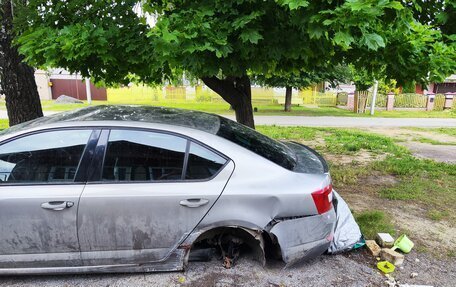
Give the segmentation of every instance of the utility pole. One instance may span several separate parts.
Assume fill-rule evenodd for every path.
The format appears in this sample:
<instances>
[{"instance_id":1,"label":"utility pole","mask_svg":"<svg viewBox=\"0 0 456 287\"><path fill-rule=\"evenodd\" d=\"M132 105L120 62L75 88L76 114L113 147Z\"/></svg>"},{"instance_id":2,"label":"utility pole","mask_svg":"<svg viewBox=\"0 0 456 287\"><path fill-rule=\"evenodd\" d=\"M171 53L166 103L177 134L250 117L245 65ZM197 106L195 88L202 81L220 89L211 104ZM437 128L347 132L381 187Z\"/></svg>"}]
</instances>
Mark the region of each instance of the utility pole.
<instances>
[{"instance_id":1,"label":"utility pole","mask_svg":"<svg viewBox=\"0 0 456 287\"><path fill-rule=\"evenodd\" d=\"M90 85L90 79L86 78L85 81L86 87L87 101L90 106L92 102L91 90Z\"/></svg>"},{"instance_id":2,"label":"utility pole","mask_svg":"<svg viewBox=\"0 0 456 287\"><path fill-rule=\"evenodd\" d=\"M374 115L376 99L377 98L378 84L378 80L375 80L374 83L373 91L373 95L371 104L370 109L370 115Z\"/></svg>"}]
</instances>

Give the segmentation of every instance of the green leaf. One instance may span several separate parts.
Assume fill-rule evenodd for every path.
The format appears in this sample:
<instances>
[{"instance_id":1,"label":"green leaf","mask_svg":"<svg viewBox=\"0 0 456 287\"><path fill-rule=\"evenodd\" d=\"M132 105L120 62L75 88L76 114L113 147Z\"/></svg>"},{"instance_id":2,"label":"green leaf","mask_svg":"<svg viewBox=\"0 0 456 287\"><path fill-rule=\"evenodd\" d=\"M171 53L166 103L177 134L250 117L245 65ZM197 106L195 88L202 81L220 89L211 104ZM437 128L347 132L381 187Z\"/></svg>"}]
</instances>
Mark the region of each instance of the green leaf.
<instances>
[{"instance_id":1,"label":"green leaf","mask_svg":"<svg viewBox=\"0 0 456 287\"><path fill-rule=\"evenodd\" d=\"M291 10L295 10L302 7L303 8L308 7L309 5L309 1L303 0L277 0L276 2L279 4L283 6L289 6L287 7Z\"/></svg>"},{"instance_id":2,"label":"green leaf","mask_svg":"<svg viewBox=\"0 0 456 287\"><path fill-rule=\"evenodd\" d=\"M384 48L385 47L385 43L383 38L379 35L375 33L370 33L372 34L365 34L361 39L361 43L366 46L367 46L369 50L372 50L377 51L379 47L380 48Z\"/></svg>"},{"instance_id":3,"label":"green leaf","mask_svg":"<svg viewBox=\"0 0 456 287\"><path fill-rule=\"evenodd\" d=\"M387 5L386 6L386 7L391 8L396 10L400 10L404 9L403 5L398 1L392 1Z\"/></svg>"},{"instance_id":4,"label":"green leaf","mask_svg":"<svg viewBox=\"0 0 456 287\"><path fill-rule=\"evenodd\" d=\"M371 8L371 3L370 5L369 1L359 0L347 0L345 4L350 10L355 11L360 11L365 10Z\"/></svg>"},{"instance_id":5,"label":"green leaf","mask_svg":"<svg viewBox=\"0 0 456 287\"><path fill-rule=\"evenodd\" d=\"M167 26L163 27L161 31L162 31L162 36L165 41L166 42L170 43L174 41L177 42L177 36L174 34L169 32Z\"/></svg>"},{"instance_id":6,"label":"green leaf","mask_svg":"<svg viewBox=\"0 0 456 287\"><path fill-rule=\"evenodd\" d=\"M318 25L309 25L308 32L311 39L318 39L322 37L324 32L324 28Z\"/></svg>"},{"instance_id":7,"label":"green leaf","mask_svg":"<svg viewBox=\"0 0 456 287\"><path fill-rule=\"evenodd\" d=\"M323 25L327 26L331 25L334 21L334 20L327 19L323 21Z\"/></svg>"},{"instance_id":8,"label":"green leaf","mask_svg":"<svg viewBox=\"0 0 456 287\"><path fill-rule=\"evenodd\" d=\"M253 30L249 29L242 32L239 37L240 37L243 42L249 42L253 44L257 44L259 40L263 39L263 35L259 34L257 30Z\"/></svg>"},{"instance_id":9,"label":"green leaf","mask_svg":"<svg viewBox=\"0 0 456 287\"><path fill-rule=\"evenodd\" d=\"M333 40L334 40L334 43L347 49L350 47L351 43L353 43L354 39L349 33L340 31L336 33Z\"/></svg>"}]
</instances>

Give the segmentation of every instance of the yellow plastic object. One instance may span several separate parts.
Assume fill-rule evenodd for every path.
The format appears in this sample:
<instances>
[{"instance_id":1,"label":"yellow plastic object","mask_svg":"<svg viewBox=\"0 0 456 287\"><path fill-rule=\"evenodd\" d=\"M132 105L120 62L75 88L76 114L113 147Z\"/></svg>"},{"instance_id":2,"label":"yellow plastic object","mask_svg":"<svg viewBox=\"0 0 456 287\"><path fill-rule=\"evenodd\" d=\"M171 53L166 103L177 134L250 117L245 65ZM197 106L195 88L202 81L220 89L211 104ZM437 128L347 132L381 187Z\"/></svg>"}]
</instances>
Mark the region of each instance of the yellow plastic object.
<instances>
[{"instance_id":1,"label":"yellow plastic object","mask_svg":"<svg viewBox=\"0 0 456 287\"><path fill-rule=\"evenodd\" d=\"M414 246L414 243L404 234L403 234L396 240L393 247L392 246L392 250L399 249L403 252L405 253L409 253Z\"/></svg>"},{"instance_id":2,"label":"yellow plastic object","mask_svg":"<svg viewBox=\"0 0 456 287\"><path fill-rule=\"evenodd\" d=\"M382 261L377 263L377 268L386 274L393 272L395 270L395 266L391 263L387 261Z\"/></svg>"}]
</instances>

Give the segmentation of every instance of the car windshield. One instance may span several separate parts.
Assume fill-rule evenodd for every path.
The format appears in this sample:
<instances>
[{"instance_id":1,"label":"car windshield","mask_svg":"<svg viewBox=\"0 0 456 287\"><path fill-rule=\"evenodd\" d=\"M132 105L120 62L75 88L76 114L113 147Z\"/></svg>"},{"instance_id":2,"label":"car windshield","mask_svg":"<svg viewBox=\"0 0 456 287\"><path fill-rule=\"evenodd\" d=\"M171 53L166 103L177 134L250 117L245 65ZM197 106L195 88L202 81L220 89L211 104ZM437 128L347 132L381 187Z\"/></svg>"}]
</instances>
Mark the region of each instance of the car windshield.
<instances>
[{"instance_id":1,"label":"car windshield","mask_svg":"<svg viewBox=\"0 0 456 287\"><path fill-rule=\"evenodd\" d=\"M294 154L287 146L243 125L222 117L220 117L220 127L217 133L217 135L237 144L289 170L293 170L296 164L296 159L294 158Z\"/></svg>"}]
</instances>

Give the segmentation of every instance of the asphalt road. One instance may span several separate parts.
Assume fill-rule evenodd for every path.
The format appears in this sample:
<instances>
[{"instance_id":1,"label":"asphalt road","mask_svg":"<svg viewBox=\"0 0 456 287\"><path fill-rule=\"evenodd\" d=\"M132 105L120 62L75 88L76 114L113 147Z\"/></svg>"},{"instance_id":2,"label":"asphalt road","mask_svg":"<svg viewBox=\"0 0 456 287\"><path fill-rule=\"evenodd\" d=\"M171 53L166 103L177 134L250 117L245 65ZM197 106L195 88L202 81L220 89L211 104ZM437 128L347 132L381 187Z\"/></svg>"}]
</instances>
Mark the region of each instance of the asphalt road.
<instances>
[{"instance_id":1,"label":"asphalt road","mask_svg":"<svg viewBox=\"0 0 456 287\"><path fill-rule=\"evenodd\" d=\"M398 127L456 127L456 118L382 118L348 117L339 117L329 116L319 117L297 116L255 116L255 125L299 126L316 127ZM5 110L0 110L0 119L7 119L7 114ZM226 117L235 120L234 116L228 115L222 115ZM45 112L45 115L51 115L57 112Z\"/></svg>"}]
</instances>

